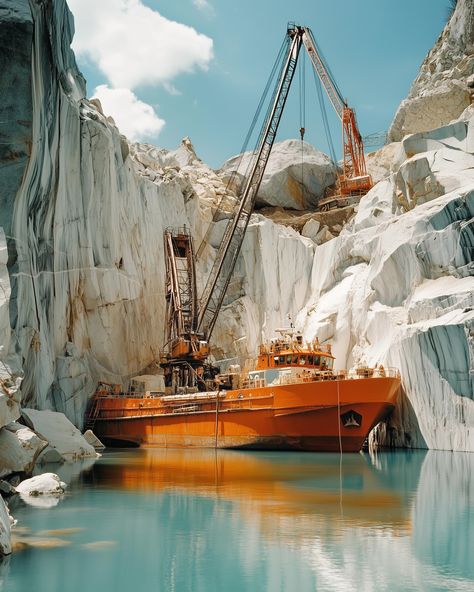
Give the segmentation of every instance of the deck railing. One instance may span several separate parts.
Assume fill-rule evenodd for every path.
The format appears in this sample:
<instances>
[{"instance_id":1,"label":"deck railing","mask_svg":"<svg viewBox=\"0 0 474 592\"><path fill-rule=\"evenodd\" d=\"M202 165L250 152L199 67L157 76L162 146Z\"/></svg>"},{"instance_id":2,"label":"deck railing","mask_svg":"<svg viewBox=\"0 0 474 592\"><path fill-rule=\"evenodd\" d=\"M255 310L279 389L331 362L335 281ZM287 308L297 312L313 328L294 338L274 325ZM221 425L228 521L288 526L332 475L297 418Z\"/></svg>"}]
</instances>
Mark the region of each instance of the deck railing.
<instances>
[{"instance_id":1,"label":"deck railing","mask_svg":"<svg viewBox=\"0 0 474 592\"><path fill-rule=\"evenodd\" d=\"M198 412L203 404L223 399L233 407L242 408L252 407L253 396L240 394L234 399L228 399L226 390L203 393L176 395L167 395L157 392L138 393L140 392L113 394L108 387L97 391L88 418L89 422L110 417L130 416L131 411L135 416L148 415L158 408L163 414ZM240 385L236 390L258 389L263 387L296 384L319 381L350 380L373 378L400 378L400 373L397 368L380 366L375 368L361 367L349 371L345 370L333 371L329 370L323 371L305 369L301 371L285 373L281 371L277 380L268 385L264 378L250 378L246 375L241 376ZM143 399L161 399L158 406L141 403L136 407L132 408L126 406L104 410L100 404L100 399L110 397L117 397ZM263 398L273 396L272 392L267 394Z\"/></svg>"},{"instance_id":2,"label":"deck railing","mask_svg":"<svg viewBox=\"0 0 474 592\"><path fill-rule=\"evenodd\" d=\"M267 386L274 386L288 384L295 384L307 382L334 380L353 380L371 378L381 378L385 377L400 378L400 374L397 368L390 367L386 368L380 367L373 368L365 367L360 367L351 371L343 370L336 371L328 370L319 370L303 369L296 373L285 373L281 371L279 376L273 383L268 383L265 379L260 377L254 379L250 378L246 375L242 375L239 388L246 389L252 389L261 388Z\"/></svg>"}]
</instances>

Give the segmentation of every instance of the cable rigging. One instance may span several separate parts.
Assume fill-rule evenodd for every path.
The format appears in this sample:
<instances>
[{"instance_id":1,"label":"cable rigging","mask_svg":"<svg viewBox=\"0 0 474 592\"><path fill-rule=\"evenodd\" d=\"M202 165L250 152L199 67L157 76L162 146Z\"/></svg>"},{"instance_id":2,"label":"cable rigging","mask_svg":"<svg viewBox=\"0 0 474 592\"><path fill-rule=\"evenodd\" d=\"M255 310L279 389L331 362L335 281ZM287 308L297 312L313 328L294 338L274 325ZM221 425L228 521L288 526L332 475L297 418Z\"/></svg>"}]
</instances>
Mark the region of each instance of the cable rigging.
<instances>
[{"instance_id":1,"label":"cable rigging","mask_svg":"<svg viewBox=\"0 0 474 592\"><path fill-rule=\"evenodd\" d=\"M282 43L260 99L258 105L243 143L234 168L226 184L226 189L225 193L227 194L234 184L238 173L241 166L244 155L247 149L266 100L277 71L281 72L284 61L284 57L288 50L289 39L286 36ZM196 259L198 260L209 241L210 236L215 224L220 218L222 209L221 205L226 196L224 194L217 204L211 221L196 253ZM245 177L246 177L253 158L250 158L245 172L239 171ZM258 139L252 153L254 155L258 145ZM268 109L265 118L265 121L268 117ZM260 132L259 137L260 138L262 132Z\"/></svg>"}]
</instances>

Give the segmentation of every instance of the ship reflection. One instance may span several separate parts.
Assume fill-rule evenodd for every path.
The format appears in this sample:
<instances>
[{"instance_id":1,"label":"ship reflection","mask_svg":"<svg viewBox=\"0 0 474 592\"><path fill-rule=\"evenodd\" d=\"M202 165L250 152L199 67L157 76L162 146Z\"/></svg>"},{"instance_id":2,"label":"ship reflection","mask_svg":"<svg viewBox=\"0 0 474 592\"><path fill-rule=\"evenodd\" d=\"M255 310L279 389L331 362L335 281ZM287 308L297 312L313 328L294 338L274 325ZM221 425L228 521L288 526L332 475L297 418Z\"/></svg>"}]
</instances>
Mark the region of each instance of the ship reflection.
<instances>
[{"instance_id":1,"label":"ship reflection","mask_svg":"<svg viewBox=\"0 0 474 592\"><path fill-rule=\"evenodd\" d=\"M258 520L265 531L277 531L280 535L298 530L298 535L314 533L314 529L323 522L331 522L333 533L336 526L376 526L380 524L398 534L410 531L408 499L383 482L383 472L376 468L367 455L355 454L340 456L336 454L254 453L219 450L148 449L131 452L125 464L103 463L95 467L96 476L103 486L135 491L182 492L188 496L203 496L214 500L227 501L239 504L239 512L253 521Z\"/></svg>"}]
</instances>

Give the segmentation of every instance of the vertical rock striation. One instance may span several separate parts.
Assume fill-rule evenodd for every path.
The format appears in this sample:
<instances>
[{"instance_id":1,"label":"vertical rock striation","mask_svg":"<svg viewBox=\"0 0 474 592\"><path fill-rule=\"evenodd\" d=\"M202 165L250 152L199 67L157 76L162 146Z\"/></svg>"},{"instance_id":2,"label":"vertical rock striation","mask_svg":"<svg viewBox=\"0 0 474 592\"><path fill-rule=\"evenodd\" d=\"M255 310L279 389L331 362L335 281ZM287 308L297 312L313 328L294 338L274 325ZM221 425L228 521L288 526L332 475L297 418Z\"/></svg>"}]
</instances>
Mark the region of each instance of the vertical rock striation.
<instances>
[{"instance_id":1,"label":"vertical rock striation","mask_svg":"<svg viewBox=\"0 0 474 592\"><path fill-rule=\"evenodd\" d=\"M14 197L19 187L24 170L31 152L32 142L32 92L31 69L33 21L28 0L4 0L0 7L0 67L2 91L0 109L0 165L1 177L0 202L0 223L8 237L11 232L11 221L13 210Z\"/></svg>"}]
</instances>

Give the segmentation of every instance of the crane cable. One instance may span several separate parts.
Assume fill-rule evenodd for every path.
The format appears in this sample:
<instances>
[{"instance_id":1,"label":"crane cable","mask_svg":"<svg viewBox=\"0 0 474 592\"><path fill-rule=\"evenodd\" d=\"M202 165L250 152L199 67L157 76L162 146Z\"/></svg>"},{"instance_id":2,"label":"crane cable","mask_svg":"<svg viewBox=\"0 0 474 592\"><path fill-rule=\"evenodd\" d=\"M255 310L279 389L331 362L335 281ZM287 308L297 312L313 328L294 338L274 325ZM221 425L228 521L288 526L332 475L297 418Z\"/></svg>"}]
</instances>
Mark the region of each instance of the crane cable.
<instances>
[{"instance_id":1,"label":"crane cable","mask_svg":"<svg viewBox=\"0 0 474 592\"><path fill-rule=\"evenodd\" d=\"M216 222L221 218L221 206L229 191L229 189L235 181L237 174L242 162L244 154L246 151L265 102L271 85L275 77L276 72L281 70L283 66L283 57L287 50L289 41L287 36L285 36L269 76L252 121L233 170L226 184L225 193L220 199L216 206L212 219L206 231L196 252L196 261L200 258L205 247L209 243L209 239ZM249 164L245 172L245 176L253 159L249 159Z\"/></svg>"},{"instance_id":2,"label":"crane cable","mask_svg":"<svg viewBox=\"0 0 474 592\"><path fill-rule=\"evenodd\" d=\"M305 57L305 53L303 52L299 65L299 115L301 146L301 185L303 201L304 201L304 136L305 132L306 98Z\"/></svg>"},{"instance_id":3,"label":"crane cable","mask_svg":"<svg viewBox=\"0 0 474 592\"><path fill-rule=\"evenodd\" d=\"M337 166L336 154L335 151L331 133L327 114L325 102L323 94L322 86L321 82L314 69L313 70L313 75L317 91L323 122L326 138L331 158L335 166Z\"/></svg>"}]
</instances>

